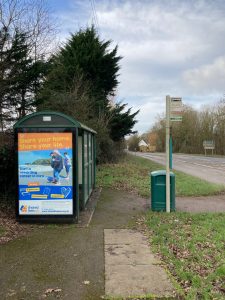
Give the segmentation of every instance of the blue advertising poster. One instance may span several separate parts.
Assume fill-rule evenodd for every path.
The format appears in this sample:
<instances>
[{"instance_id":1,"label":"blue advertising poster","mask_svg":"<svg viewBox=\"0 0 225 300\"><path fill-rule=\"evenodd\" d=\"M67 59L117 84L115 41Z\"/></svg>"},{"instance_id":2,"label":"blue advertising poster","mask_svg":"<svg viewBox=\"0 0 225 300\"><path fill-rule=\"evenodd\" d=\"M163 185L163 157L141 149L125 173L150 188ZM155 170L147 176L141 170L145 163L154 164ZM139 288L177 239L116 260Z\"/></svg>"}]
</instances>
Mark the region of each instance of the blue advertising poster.
<instances>
[{"instance_id":1,"label":"blue advertising poster","mask_svg":"<svg viewBox=\"0 0 225 300\"><path fill-rule=\"evenodd\" d=\"M18 158L19 164L18 168L19 176L19 215L73 215L73 180L72 157L73 153L72 146L72 133L18 133Z\"/></svg>"}]
</instances>

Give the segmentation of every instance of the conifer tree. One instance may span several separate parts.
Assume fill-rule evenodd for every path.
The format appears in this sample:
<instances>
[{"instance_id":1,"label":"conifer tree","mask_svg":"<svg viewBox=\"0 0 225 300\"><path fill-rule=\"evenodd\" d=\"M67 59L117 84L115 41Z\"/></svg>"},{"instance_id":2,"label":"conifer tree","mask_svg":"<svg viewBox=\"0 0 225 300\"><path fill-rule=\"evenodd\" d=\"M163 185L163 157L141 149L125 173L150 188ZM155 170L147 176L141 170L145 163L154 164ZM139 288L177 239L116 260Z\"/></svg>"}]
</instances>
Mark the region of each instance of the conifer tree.
<instances>
[{"instance_id":1,"label":"conifer tree","mask_svg":"<svg viewBox=\"0 0 225 300\"><path fill-rule=\"evenodd\" d=\"M26 115L27 112L34 110L35 104L35 93L40 86L47 69L47 64L42 60L35 61L31 54L30 46L28 42L26 33L22 33L17 30L17 28L13 34L8 33L3 27L0 31L0 82L1 86L0 97L0 106L1 128L3 130L6 123Z\"/></svg>"},{"instance_id":2,"label":"conifer tree","mask_svg":"<svg viewBox=\"0 0 225 300\"><path fill-rule=\"evenodd\" d=\"M115 141L119 141L121 140L127 135L136 133L137 132L132 130L133 126L135 125L137 121L135 119L136 116L139 112L139 110L133 113L131 113L131 108L125 111L127 104L125 104L117 103L111 110L111 117L109 123L110 133L110 137Z\"/></svg>"},{"instance_id":3,"label":"conifer tree","mask_svg":"<svg viewBox=\"0 0 225 300\"><path fill-rule=\"evenodd\" d=\"M109 105L108 97L113 94L119 82L118 81L119 62L121 57L117 55L118 48L116 47L112 50L108 49L112 42L108 41L101 41L98 36L93 26L84 30L80 30L77 34L72 34L65 46L61 48L60 52L52 57L52 70L48 76L45 86L44 101L46 100L46 93L50 95L56 92L69 91L74 87L74 79L82 77L84 82L89 82L90 86L89 91L90 99L94 99L94 106L95 114L106 113Z\"/></svg>"},{"instance_id":4,"label":"conifer tree","mask_svg":"<svg viewBox=\"0 0 225 300\"><path fill-rule=\"evenodd\" d=\"M119 83L118 78L118 73L120 68L119 63L121 57L117 54L118 50L117 46L112 49L111 41L102 41L93 26L71 35L71 37L58 53L52 57L50 71L46 78L44 85L39 97L38 109L42 110L44 109L59 110L76 118L80 121L85 123L98 131L97 144L97 148L99 155L103 156L107 152L111 151L114 156L113 142L119 142L123 140L126 135L132 133L132 128L136 122L135 117L138 112L131 113L131 109L126 109L127 104L113 103L109 100L115 96L115 91ZM111 155L106 155L108 161Z\"/></svg>"},{"instance_id":5,"label":"conifer tree","mask_svg":"<svg viewBox=\"0 0 225 300\"><path fill-rule=\"evenodd\" d=\"M12 66L9 73L10 83L10 87L9 100L11 104L14 108L17 113L19 118L25 116L27 111L32 111L35 106L35 92L40 85L43 77L47 69L46 62L39 60L40 61L35 61L31 54L30 48L27 42L27 38L25 33L21 33L16 31L12 44L11 51L11 60Z\"/></svg>"}]
</instances>

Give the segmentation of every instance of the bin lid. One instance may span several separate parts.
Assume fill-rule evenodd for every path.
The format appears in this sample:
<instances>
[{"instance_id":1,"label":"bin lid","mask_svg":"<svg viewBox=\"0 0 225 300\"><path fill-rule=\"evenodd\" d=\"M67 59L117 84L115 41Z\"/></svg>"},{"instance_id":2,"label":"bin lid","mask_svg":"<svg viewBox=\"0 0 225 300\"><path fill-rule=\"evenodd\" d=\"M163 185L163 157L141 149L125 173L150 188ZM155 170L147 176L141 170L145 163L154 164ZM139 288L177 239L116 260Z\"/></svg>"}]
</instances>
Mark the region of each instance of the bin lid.
<instances>
[{"instance_id":1,"label":"bin lid","mask_svg":"<svg viewBox=\"0 0 225 300\"><path fill-rule=\"evenodd\" d=\"M28 115L22 118L15 123L13 127L16 128L28 128L34 127L38 128L47 127L53 128L51 127L73 127L80 128L82 129L90 132L96 134L96 131L88 127L71 117L65 114L59 112L51 111L43 111L39 112L36 112Z\"/></svg>"},{"instance_id":2,"label":"bin lid","mask_svg":"<svg viewBox=\"0 0 225 300\"><path fill-rule=\"evenodd\" d=\"M151 175L151 176L155 177L156 176L165 175L166 177L166 170L156 170L158 171L154 171L150 173ZM175 176L175 175L171 170L170 172L170 176Z\"/></svg>"}]
</instances>

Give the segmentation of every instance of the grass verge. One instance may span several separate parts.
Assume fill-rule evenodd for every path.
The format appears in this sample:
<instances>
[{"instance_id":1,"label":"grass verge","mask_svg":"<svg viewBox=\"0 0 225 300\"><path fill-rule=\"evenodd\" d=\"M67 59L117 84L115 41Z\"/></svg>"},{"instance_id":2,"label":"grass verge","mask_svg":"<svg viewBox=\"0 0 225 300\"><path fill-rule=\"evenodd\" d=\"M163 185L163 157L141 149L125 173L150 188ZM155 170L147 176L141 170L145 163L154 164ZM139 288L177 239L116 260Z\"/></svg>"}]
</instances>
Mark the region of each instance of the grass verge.
<instances>
[{"instance_id":1,"label":"grass verge","mask_svg":"<svg viewBox=\"0 0 225 300\"><path fill-rule=\"evenodd\" d=\"M150 177L149 173L156 170L165 169L162 165L158 164L147 159L127 154L119 163L115 164L107 164L98 166L97 173L97 186L107 187L126 190L136 192L141 196L145 197L149 197L150 192ZM225 186L210 183L195 177L185 174L181 172L175 171L176 179L176 196L203 196L219 194L225 190Z\"/></svg>"},{"instance_id":2,"label":"grass verge","mask_svg":"<svg viewBox=\"0 0 225 300\"><path fill-rule=\"evenodd\" d=\"M224 213L217 214L211 213L204 214L174 213L169 214L163 213L157 213L149 212L146 217L146 223L152 249L158 254L183 288L186 295L185 299L225 299L225 260L224 256L225 242L225 228L224 230L225 217Z\"/></svg>"}]
</instances>

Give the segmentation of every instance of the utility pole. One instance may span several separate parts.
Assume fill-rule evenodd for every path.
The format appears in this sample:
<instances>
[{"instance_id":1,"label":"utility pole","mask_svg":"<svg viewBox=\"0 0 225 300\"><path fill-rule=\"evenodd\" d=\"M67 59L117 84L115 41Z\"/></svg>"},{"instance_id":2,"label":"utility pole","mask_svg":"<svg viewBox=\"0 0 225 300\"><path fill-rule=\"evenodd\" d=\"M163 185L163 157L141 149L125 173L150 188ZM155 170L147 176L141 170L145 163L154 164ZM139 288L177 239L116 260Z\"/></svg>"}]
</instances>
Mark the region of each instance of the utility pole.
<instances>
[{"instance_id":1,"label":"utility pole","mask_svg":"<svg viewBox=\"0 0 225 300\"><path fill-rule=\"evenodd\" d=\"M170 213L170 97L168 94L166 97L166 212Z\"/></svg>"}]
</instances>

